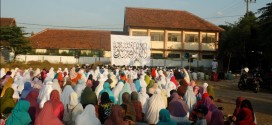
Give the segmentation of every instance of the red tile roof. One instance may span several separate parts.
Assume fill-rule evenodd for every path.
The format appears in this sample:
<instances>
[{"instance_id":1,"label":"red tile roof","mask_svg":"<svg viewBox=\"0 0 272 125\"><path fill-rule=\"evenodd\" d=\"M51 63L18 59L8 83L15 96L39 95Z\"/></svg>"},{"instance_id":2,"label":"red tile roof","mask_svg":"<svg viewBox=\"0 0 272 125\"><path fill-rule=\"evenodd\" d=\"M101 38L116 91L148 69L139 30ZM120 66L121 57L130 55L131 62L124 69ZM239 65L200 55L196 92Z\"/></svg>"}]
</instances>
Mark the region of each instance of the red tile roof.
<instances>
[{"instance_id":1,"label":"red tile roof","mask_svg":"<svg viewBox=\"0 0 272 125\"><path fill-rule=\"evenodd\" d=\"M0 18L0 23L1 27L6 26L16 26L16 22L14 18Z\"/></svg>"},{"instance_id":2,"label":"red tile roof","mask_svg":"<svg viewBox=\"0 0 272 125\"><path fill-rule=\"evenodd\" d=\"M193 14L186 11L176 10L155 9L139 8L133 8L127 7L125 11L125 25L124 23L125 28L130 27L148 28L165 29L176 29L191 30L195 30L200 31L198 30L205 31L223 31L223 29Z\"/></svg>"},{"instance_id":3,"label":"red tile roof","mask_svg":"<svg viewBox=\"0 0 272 125\"><path fill-rule=\"evenodd\" d=\"M111 41L110 43L110 38L111 32L109 31L104 31L84 30L80 30L60 29L45 29L45 30L30 37L29 39L31 44L33 48L42 49L98 49L102 48L104 50L109 51L110 49Z\"/></svg>"}]
</instances>

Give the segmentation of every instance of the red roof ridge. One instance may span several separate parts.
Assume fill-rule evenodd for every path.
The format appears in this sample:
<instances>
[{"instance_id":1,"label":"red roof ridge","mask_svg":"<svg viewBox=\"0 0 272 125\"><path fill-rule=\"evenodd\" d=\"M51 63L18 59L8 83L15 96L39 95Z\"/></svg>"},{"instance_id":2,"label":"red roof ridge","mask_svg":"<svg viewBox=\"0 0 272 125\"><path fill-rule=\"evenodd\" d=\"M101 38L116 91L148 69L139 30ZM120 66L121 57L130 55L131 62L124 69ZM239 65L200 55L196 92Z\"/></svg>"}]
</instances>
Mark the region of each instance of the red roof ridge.
<instances>
[{"instance_id":1,"label":"red roof ridge","mask_svg":"<svg viewBox=\"0 0 272 125\"><path fill-rule=\"evenodd\" d=\"M64 31L88 31L101 32L112 32L108 30L93 30L79 29L65 29L51 28L45 28L48 30L52 30L59 31L63 30Z\"/></svg>"},{"instance_id":2,"label":"red roof ridge","mask_svg":"<svg viewBox=\"0 0 272 125\"><path fill-rule=\"evenodd\" d=\"M138 7L126 7L126 9L139 9L152 10L161 10L170 11L174 11L181 12L179 11L187 12L189 12L185 10L171 9L157 8L152 8Z\"/></svg>"}]
</instances>

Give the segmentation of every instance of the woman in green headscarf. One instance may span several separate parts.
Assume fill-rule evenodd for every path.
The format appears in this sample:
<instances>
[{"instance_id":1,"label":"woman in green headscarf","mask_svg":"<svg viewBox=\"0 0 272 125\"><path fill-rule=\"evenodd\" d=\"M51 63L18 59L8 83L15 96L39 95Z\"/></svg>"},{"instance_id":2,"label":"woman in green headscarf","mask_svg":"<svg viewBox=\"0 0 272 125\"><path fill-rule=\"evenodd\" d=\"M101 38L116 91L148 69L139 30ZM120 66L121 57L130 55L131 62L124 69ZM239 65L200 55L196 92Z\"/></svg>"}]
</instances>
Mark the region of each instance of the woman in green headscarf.
<instances>
[{"instance_id":1,"label":"woman in green headscarf","mask_svg":"<svg viewBox=\"0 0 272 125\"><path fill-rule=\"evenodd\" d=\"M30 116L28 112L30 105L30 103L28 101L24 100L20 100L16 105L12 111L11 115L8 118L5 125L30 125L28 124L32 121L31 120Z\"/></svg>"},{"instance_id":2,"label":"woman in green headscarf","mask_svg":"<svg viewBox=\"0 0 272 125\"><path fill-rule=\"evenodd\" d=\"M87 87L85 87L85 89L83 91L81 95L81 99L80 103L82 104L83 108L89 104L93 104L95 107L98 103L97 97L95 93L96 92L93 92L91 88Z\"/></svg>"},{"instance_id":3,"label":"woman in green headscarf","mask_svg":"<svg viewBox=\"0 0 272 125\"><path fill-rule=\"evenodd\" d=\"M146 74L144 79L147 85L149 85L151 78L150 77L150 73L148 71L147 74Z\"/></svg>"},{"instance_id":4,"label":"woman in green headscarf","mask_svg":"<svg viewBox=\"0 0 272 125\"><path fill-rule=\"evenodd\" d=\"M12 112L10 111L15 107L15 103L12 96L13 96L14 92L15 91L11 88L7 88L4 95L1 99L0 103L1 107L0 105L0 110L1 114L7 115Z\"/></svg>"},{"instance_id":5,"label":"woman in green headscarf","mask_svg":"<svg viewBox=\"0 0 272 125\"><path fill-rule=\"evenodd\" d=\"M177 123L175 121L171 120L169 111L165 109L161 109L159 113L159 123L158 121L157 125L177 125Z\"/></svg>"}]
</instances>

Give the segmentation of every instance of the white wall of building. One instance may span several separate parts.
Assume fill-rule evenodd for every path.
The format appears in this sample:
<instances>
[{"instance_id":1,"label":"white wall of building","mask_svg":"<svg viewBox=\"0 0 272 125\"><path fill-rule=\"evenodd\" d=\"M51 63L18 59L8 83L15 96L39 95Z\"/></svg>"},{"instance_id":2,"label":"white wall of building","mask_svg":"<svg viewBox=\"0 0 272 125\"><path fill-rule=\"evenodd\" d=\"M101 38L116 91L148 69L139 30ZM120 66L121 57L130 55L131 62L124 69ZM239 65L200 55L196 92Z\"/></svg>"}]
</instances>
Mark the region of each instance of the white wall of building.
<instances>
[{"instance_id":1,"label":"white wall of building","mask_svg":"<svg viewBox=\"0 0 272 125\"><path fill-rule=\"evenodd\" d=\"M99 57L81 57L78 59L74 58L74 56L59 56L41 55L18 55L16 58L16 60L25 62L32 61L38 61L42 62L46 60L52 63L56 63L73 64L78 64L76 63L85 64L89 64L97 62L99 62ZM173 60L169 59L151 59L150 66L171 66L184 67L189 66L188 60L181 60L177 59ZM202 59L204 60L194 60L191 64L192 67L200 67L202 66L208 68L206 67L210 67L212 60L206 60ZM108 64L110 64L110 58L101 57L100 60L100 62Z\"/></svg>"}]
</instances>

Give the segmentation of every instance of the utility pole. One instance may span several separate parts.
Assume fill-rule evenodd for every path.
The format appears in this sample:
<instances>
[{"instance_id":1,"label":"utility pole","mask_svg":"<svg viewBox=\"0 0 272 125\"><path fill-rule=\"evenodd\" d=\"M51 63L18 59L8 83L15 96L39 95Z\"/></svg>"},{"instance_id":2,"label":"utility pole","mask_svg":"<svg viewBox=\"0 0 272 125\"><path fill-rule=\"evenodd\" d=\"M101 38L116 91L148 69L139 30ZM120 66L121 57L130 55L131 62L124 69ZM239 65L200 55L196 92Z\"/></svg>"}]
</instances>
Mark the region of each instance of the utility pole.
<instances>
[{"instance_id":1,"label":"utility pole","mask_svg":"<svg viewBox=\"0 0 272 125\"><path fill-rule=\"evenodd\" d=\"M256 3L256 0L245 0L246 4L246 16L248 16L249 8L249 3Z\"/></svg>"}]
</instances>

